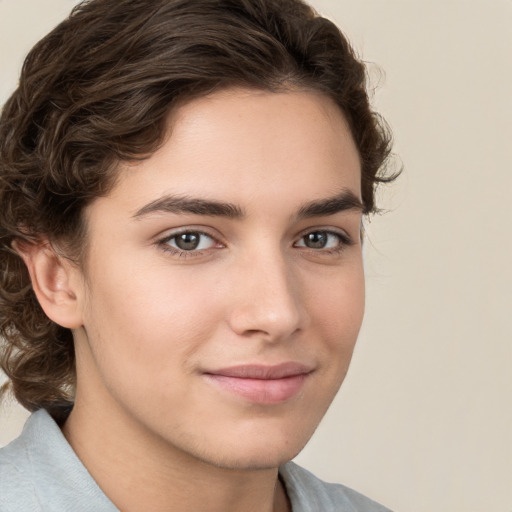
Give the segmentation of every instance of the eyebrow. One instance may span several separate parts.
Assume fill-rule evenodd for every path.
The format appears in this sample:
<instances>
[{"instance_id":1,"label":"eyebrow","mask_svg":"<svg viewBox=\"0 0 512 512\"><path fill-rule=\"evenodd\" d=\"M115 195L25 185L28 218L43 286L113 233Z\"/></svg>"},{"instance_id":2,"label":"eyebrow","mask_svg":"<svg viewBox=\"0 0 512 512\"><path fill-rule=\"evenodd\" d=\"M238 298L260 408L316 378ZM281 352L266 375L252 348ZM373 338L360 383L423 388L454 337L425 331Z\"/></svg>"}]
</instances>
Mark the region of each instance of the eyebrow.
<instances>
[{"instance_id":1,"label":"eyebrow","mask_svg":"<svg viewBox=\"0 0 512 512\"><path fill-rule=\"evenodd\" d=\"M333 197L311 202L306 204L300 208L297 217L301 219L316 217L333 215L340 212L352 210L362 212L364 211L364 206L361 200L350 190L345 190Z\"/></svg>"},{"instance_id":2,"label":"eyebrow","mask_svg":"<svg viewBox=\"0 0 512 512\"><path fill-rule=\"evenodd\" d=\"M131 218L138 219L154 213L193 214L207 216L216 216L237 219L243 218L245 214L242 208L236 204L199 198L193 198L185 196L166 195L147 204L138 210ZM344 190L338 195L328 198L310 202L302 206L297 213L297 218L301 219L331 215L348 210L364 211L364 206L360 199L352 192L348 190Z\"/></svg>"},{"instance_id":3,"label":"eyebrow","mask_svg":"<svg viewBox=\"0 0 512 512\"><path fill-rule=\"evenodd\" d=\"M167 195L149 203L137 211L133 216L134 219L139 219L150 214L157 213L168 213L181 214L185 213L192 214L210 216L218 216L232 218L243 218L244 212L239 206L229 203L190 197L182 196Z\"/></svg>"}]
</instances>

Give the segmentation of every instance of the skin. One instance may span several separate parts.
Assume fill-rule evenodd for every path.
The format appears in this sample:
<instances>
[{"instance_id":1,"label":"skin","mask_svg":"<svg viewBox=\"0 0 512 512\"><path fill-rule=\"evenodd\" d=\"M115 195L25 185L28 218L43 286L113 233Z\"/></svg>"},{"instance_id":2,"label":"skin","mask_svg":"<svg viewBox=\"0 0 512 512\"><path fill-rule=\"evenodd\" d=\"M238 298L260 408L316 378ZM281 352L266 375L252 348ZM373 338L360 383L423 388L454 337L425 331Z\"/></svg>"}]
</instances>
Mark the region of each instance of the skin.
<instances>
[{"instance_id":1,"label":"skin","mask_svg":"<svg viewBox=\"0 0 512 512\"><path fill-rule=\"evenodd\" d=\"M50 318L74 331L77 363L76 404L62 432L107 496L122 510L287 511L290 505L277 476L277 468L304 448L345 378L364 311L364 282L361 247L360 160L346 122L339 108L327 97L311 92L266 92L230 88L190 102L171 113L168 139L152 157L137 164L121 164L119 181L108 196L96 199L85 212L88 229L88 251L84 268L76 268L45 245L23 252L39 299ZM290 397L263 393L251 399L221 385L208 374L227 367L254 364L268 368L284 362L300 363L308 369ZM231 215L181 211L175 198L230 203ZM200 241L199 249L179 251L177 235L186 229ZM351 208L325 212L325 201L344 194L352 196ZM313 201L323 206L323 213L309 208Z\"/></svg>"}]
</instances>

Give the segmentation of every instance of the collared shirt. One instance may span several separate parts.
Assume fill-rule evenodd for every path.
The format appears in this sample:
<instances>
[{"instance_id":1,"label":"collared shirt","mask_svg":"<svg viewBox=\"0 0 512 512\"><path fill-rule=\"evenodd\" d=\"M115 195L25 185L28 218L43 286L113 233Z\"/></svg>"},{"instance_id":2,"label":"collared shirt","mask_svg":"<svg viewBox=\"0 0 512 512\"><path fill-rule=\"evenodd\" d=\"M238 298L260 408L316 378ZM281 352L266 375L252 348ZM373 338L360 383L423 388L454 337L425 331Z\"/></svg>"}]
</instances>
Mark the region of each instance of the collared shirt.
<instances>
[{"instance_id":1,"label":"collared shirt","mask_svg":"<svg viewBox=\"0 0 512 512\"><path fill-rule=\"evenodd\" d=\"M45 410L39 410L31 415L19 437L0 451L0 512L119 512L115 505L109 500L88 472L63 435L59 427ZM281 478L284 483L294 512L390 512L390 511L356 492L342 485L325 483L306 470L291 462L282 466L279 471Z\"/></svg>"}]
</instances>

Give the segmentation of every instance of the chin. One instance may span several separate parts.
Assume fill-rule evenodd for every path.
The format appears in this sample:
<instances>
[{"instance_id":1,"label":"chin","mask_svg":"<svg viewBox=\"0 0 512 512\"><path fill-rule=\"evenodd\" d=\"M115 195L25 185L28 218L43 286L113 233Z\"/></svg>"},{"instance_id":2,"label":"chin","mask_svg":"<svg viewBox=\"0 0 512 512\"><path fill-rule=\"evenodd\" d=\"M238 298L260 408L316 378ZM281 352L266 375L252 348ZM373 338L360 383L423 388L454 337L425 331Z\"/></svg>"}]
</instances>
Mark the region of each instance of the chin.
<instances>
[{"instance_id":1,"label":"chin","mask_svg":"<svg viewBox=\"0 0 512 512\"><path fill-rule=\"evenodd\" d=\"M312 434L305 436L303 431L300 435L295 435L281 431L270 433L266 436L263 431L254 436L247 435L241 436L233 436L224 443L218 441L215 452L207 448L198 456L205 462L220 468L234 470L264 470L277 468L297 456L309 440Z\"/></svg>"},{"instance_id":2,"label":"chin","mask_svg":"<svg viewBox=\"0 0 512 512\"><path fill-rule=\"evenodd\" d=\"M224 456L222 459L208 461L213 465L221 469L243 471L255 471L275 469L292 460L301 450L301 449L295 451L286 453L245 453L241 451L231 457Z\"/></svg>"}]
</instances>

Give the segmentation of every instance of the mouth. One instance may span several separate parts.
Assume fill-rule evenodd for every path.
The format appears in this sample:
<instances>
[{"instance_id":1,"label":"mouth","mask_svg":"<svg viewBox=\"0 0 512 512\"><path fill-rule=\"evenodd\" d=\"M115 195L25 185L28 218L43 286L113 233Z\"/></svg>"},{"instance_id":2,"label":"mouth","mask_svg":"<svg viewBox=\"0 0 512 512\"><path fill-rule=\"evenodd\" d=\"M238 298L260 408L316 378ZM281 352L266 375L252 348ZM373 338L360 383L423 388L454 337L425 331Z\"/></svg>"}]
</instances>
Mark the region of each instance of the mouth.
<instances>
[{"instance_id":1,"label":"mouth","mask_svg":"<svg viewBox=\"0 0 512 512\"><path fill-rule=\"evenodd\" d=\"M313 371L313 367L293 362L288 362L271 366L254 364L234 366L204 373L209 382L225 391L236 395L253 403L269 405L283 403L295 397L301 390L307 378Z\"/></svg>"}]
</instances>

